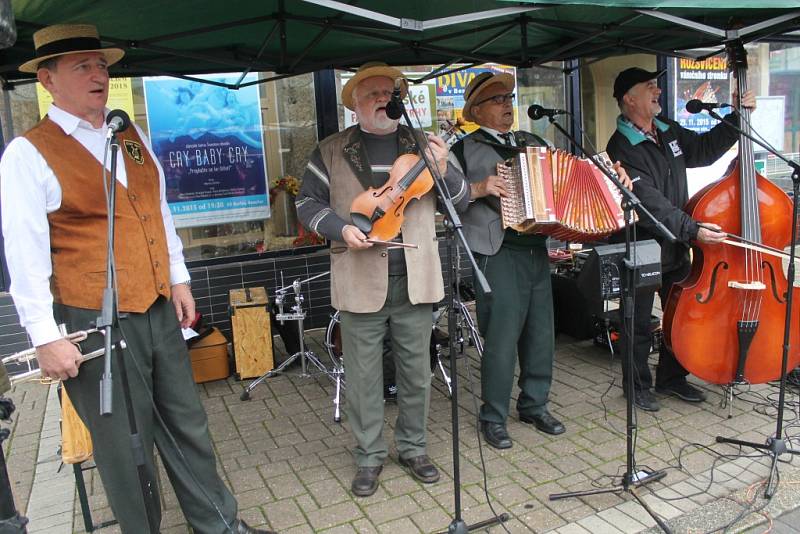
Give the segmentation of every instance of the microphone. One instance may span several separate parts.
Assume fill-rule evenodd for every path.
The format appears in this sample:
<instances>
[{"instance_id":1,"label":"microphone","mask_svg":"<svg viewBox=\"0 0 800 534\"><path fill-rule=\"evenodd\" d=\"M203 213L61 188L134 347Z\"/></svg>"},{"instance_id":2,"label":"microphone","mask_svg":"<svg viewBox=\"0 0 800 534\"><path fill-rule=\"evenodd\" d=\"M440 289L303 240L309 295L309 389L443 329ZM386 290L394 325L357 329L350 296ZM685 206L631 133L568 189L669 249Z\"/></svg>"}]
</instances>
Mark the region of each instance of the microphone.
<instances>
[{"instance_id":1,"label":"microphone","mask_svg":"<svg viewBox=\"0 0 800 534\"><path fill-rule=\"evenodd\" d=\"M698 99L692 99L686 103L685 107L686 111L690 113L695 114L699 113L704 110L710 111L718 108L733 107L729 104L725 103L709 103L703 102Z\"/></svg>"},{"instance_id":2,"label":"microphone","mask_svg":"<svg viewBox=\"0 0 800 534\"><path fill-rule=\"evenodd\" d=\"M401 119L403 110L401 91L403 84L407 84L406 78L399 77L394 80L394 87L390 102L387 103L385 110L387 117L393 120Z\"/></svg>"},{"instance_id":3,"label":"microphone","mask_svg":"<svg viewBox=\"0 0 800 534\"><path fill-rule=\"evenodd\" d=\"M108 132L109 138L112 134L123 132L130 126L131 122L129 115L123 110L119 109L110 111L106 119L106 123L108 126Z\"/></svg>"},{"instance_id":4,"label":"microphone","mask_svg":"<svg viewBox=\"0 0 800 534\"><path fill-rule=\"evenodd\" d=\"M556 115L570 114L568 111L560 109L554 108L545 108L537 104L529 106L527 113L530 118L534 120L538 120L544 117L549 117L551 118Z\"/></svg>"}]
</instances>

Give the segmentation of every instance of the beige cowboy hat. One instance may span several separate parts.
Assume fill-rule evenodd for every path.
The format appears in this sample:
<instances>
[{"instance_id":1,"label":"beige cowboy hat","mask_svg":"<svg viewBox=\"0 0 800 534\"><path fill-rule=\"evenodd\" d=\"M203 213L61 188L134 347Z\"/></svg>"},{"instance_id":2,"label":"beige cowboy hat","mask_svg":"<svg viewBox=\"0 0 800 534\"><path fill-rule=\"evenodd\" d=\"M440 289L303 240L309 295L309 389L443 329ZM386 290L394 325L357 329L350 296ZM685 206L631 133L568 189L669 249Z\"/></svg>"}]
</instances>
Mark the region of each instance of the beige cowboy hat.
<instances>
[{"instance_id":1,"label":"beige cowboy hat","mask_svg":"<svg viewBox=\"0 0 800 534\"><path fill-rule=\"evenodd\" d=\"M361 66L353 77L349 79L343 88L341 97L343 105L347 108L354 111L354 104L352 96L355 88L362 80L372 77L380 76L387 77L394 81L398 78L403 78L403 73L399 70L389 66L385 63L381 62L368 62ZM407 82L402 84L401 91L402 98L405 98L408 88Z\"/></svg>"},{"instance_id":2,"label":"beige cowboy hat","mask_svg":"<svg viewBox=\"0 0 800 534\"><path fill-rule=\"evenodd\" d=\"M483 72L472 79L467 86L464 93L465 104L462 111L463 118L468 121L475 122L475 119L471 112L473 107L481 101L480 95L489 87L494 84L499 83L503 84L508 91L513 91L515 87L515 83L513 75L506 73Z\"/></svg>"},{"instance_id":3,"label":"beige cowboy hat","mask_svg":"<svg viewBox=\"0 0 800 534\"><path fill-rule=\"evenodd\" d=\"M19 71L27 73L36 73L40 63L48 59L68 54L92 52L100 52L105 56L108 66L116 63L123 57L125 52L118 48L102 48L97 28L90 24L60 24L46 27L37 31L33 35L36 57L20 66Z\"/></svg>"}]
</instances>

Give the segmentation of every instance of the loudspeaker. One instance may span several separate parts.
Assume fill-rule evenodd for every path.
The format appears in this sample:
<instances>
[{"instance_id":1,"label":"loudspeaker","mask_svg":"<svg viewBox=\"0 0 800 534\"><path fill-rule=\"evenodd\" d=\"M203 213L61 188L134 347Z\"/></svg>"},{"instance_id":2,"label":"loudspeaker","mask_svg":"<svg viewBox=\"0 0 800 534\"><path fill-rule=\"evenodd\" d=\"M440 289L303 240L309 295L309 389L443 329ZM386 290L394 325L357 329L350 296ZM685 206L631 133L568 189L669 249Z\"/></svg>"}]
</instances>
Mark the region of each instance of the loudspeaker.
<instances>
[{"instance_id":1,"label":"loudspeaker","mask_svg":"<svg viewBox=\"0 0 800 534\"><path fill-rule=\"evenodd\" d=\"M591 339L594 335L594 329L595 317L603 312L602 299L598 298L595 291L586 292L580 287L579 282L583 270L576 278L569 273L563 274L555 273L551 275L551 280L553 297L555 328L556 332L568 335L578 340Z\"/></svg>"},{"instance_id":2,"label":"loudspeaker","mask_svg":"<svg viewBox=\"0 0 800 534\"><path fill-rule=\"evenodd\" d=\"M625 243L620 243L597 246L591 250L577 278L577 285L587 298L605 300L620 297L622 286L625 282L625 274L628 270L625 264ZM661 285L660 247L654 239L640 241L635 244L636 273L634 273L634 290L655 289Z\"/></svg>"}]
</instances>

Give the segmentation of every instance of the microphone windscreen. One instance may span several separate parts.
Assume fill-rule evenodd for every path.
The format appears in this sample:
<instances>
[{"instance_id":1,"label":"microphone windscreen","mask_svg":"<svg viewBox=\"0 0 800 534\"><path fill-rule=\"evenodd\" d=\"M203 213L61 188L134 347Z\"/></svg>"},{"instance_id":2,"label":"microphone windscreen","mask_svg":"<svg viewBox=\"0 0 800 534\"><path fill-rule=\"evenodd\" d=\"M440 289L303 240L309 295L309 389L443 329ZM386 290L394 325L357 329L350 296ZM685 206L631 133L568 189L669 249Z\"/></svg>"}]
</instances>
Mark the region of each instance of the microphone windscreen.
<instances>
[{"instance_id":1,"label":"microphone windscreen","mask_svg":"<svg viewBox=\"0 0 800 534\"><path fill-rule=\"evenodd\" d=\"M110 111L106 119L106 124L110 126L115 123L119 125L113 130L118 133L126 130L130 126L131 122L129 115L125 111L121 109L115 109Z\"/></svg>"},{"instance_id":2,"label":"microphone windscreen","mask_svg":"<svg viewBox=\"0 0 800 534\"><path fill-rule=\"evenodd\" d=\"M686 103L685 107L688 112L693 114L700 113L704 109L702 100L697 99L692 99Z\"/></svg>"},{"instance_id":3,"label":"microphone windscreen","mask_svg":"<svg viewBox=\"0 0 800 534\"><path fill-rule=\"evenodd\" d=\"M544 108L539 105L535 104L528 107L527 113L532 120L538 120L544 117Z\"/></svg>"},{"instance_id":4,"label":"microphone windscreen","mask_svg":"<svg viewBox=\"0 0 800 534\"><path fill-rule=\"evenodd\" d=\"M400 119L402 116L402 112L401 103L393 98L393 99L388 102L385 108L385 112L388 118L394 120Z\"/></svg>"}]
</instances>

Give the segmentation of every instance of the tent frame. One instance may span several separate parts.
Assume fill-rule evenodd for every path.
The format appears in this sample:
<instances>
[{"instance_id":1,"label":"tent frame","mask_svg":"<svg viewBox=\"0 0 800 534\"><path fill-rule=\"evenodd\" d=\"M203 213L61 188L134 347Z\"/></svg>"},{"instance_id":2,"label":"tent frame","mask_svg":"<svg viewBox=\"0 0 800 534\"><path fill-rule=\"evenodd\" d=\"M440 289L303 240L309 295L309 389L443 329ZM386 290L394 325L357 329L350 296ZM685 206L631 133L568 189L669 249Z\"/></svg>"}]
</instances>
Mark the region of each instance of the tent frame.
<instances>
[{"instance_id":1,"label":"tent frame","mask_svg":"<svg viewBox=\"0 0 800 534\"><path fill-rule=\"evenodd\" d=\"M800 23L800 10L782 13L737 29L719 28L656 9L619 8L624 15L613 23L568 22L556 20L537 20L532 14L568 6L567 4L521 5L465 13L426 20L392 16L335 0L303 0L303 4L315 5L332 11L331 15L308 16L290 12L284 0L279 0L275 11L269 14L136 40L102 35L102 41L127 49L148 52L144 57L126 57L112 73L119 76L144 75L171 76L235 89L331 68L352 69L363 62L391 58L395 53L411 50L419 60L416 64L441 63L435 74L445 74L456 63L473 65L492 62L527 68L575 58L599 58L637 52L674 57L697 58L692 53L647 42L654 35L683 36L693 44L686 49L713 48L722 52L726 43L737 39L746 42L765 39L792 42L800 38L789 34ZM237 28L254 28L258 32L262 26L264 36L258 49L242 48L188 50L168 45L170 41ZM374 41L378 46L373 50L334 59L307 60L320 50L322 41L333 32L339 32ZM243 73L236 83L211 82L161 65L176 58L206 63L206 70L198 73L238 70ZM287 27L288 22L301 23L317 28L315 35L301 51L293 56L289 54ZM508 36L514 30L519 30L519 45L512 54L481 52L484 48ZM12 65L0 65L0 79L6 88L29 82ZM547 50L537 54L529 48L529 31L553 32L553 40L535 45L538 50ZM469 35L480 35L481 41L465 49L452 44ZM256 81L243 83L244 75L254 70L273 74ZM40 23L17 20L18 27L31 32L44 26ZM651 28L636 22L664 21L675 25L670 28ZM453 28L452 33L424 37L425 30ZM458 26L484 20L489 22L477 28ZM278 40L278 53L267 54L268 46ZM578 62L563 69L566 73L584 63ZM626 34L622 37L610 35L621 30Z\"/></svg>"}]
</instances>

